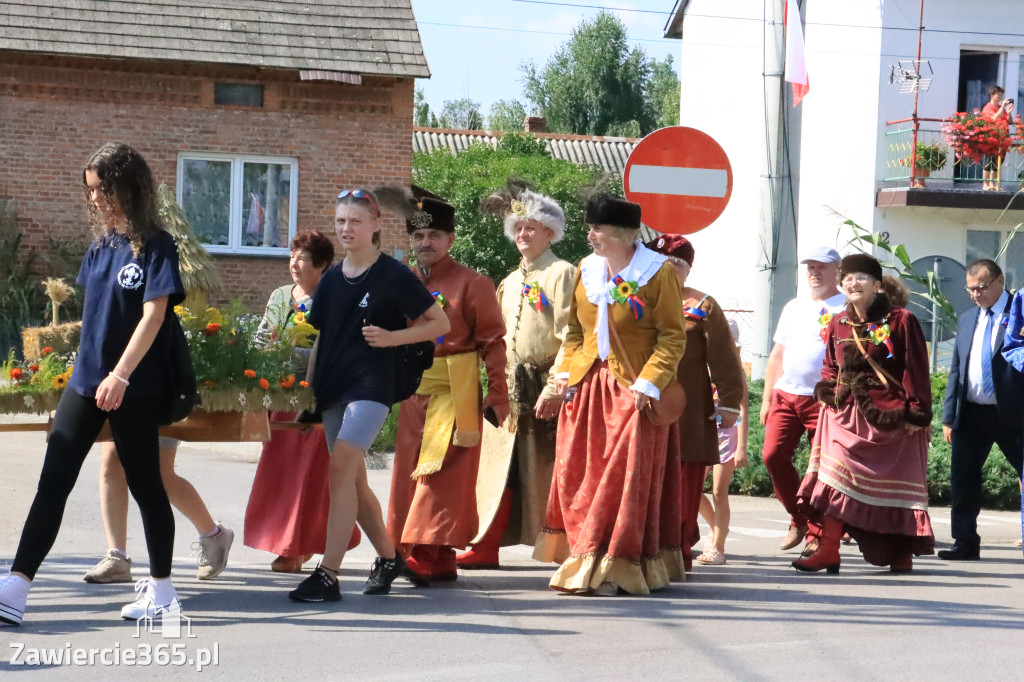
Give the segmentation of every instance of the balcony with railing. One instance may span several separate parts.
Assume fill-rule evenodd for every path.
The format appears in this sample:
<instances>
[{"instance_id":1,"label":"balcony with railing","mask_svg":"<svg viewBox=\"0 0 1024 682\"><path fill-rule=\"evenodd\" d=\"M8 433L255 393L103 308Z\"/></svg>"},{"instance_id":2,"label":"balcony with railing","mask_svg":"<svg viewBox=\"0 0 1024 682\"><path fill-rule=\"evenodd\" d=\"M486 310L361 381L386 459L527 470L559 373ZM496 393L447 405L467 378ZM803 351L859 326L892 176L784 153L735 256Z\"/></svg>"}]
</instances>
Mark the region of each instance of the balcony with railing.
<instances>
[{"instance_id":1,"label":"balcony with railing","mask_svg":"<svg viewBox=\"0 0 1024 682\"><path fill-rule=\"evenodd\" d=\"M1003 210L1013 201L1012 209L1024 209L1024 196L1013 197L1024 181L1024 154L1019 146L1013 146L1003 158L996 156L986 157L979 162L965 156L959 158L947 143L942 129L945 119L917 118L919 124L915 134L913 118L887 122L885 130L885 170L876 195L876 207L919 206ZM915 145L917 162L915 167Z\"/></svg>"}]
</instances>

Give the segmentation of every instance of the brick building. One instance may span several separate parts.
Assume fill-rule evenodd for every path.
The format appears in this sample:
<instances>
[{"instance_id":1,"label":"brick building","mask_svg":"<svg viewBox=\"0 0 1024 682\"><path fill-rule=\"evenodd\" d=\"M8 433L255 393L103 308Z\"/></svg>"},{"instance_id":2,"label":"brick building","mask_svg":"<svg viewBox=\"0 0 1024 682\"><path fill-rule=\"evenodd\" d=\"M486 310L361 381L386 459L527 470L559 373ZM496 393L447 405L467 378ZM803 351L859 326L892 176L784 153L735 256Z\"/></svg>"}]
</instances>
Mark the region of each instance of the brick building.
<instances>
[{"instance_id":1,"label":"brick building","mask_svg":"<svg viewBox=\"0 0 1024 682\"><path fill-rule=\"evenodd\" d=\"M93 151L108 141L124 141L143 152L158 181L173 187L193 226L217 261L225 286L216 301L241 297L249 307L260 308L273 288L287 282L287 244L297 231L317 229L333 236L333 198L341 188L410 180L414 78L430 76L409 0L241 0L213 7L201 0L151 0L142 3L117 0L5 0L0 5L0 198L15 199L25 247L45 248L48 238L86 242L90 238L82 203L81 168ZM384 249L404 248L404 225L391 220L385 228Z\"/></svg>"}]
</instances>

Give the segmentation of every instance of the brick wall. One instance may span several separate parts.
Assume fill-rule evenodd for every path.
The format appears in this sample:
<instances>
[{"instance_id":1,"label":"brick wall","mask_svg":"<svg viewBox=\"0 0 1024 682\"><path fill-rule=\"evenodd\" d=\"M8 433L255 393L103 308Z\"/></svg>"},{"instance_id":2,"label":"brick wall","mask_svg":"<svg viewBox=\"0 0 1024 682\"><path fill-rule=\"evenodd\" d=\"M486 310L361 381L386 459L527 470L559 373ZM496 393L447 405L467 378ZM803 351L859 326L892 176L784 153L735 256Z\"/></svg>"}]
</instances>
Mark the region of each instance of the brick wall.
<instances>
[{"instance_id":1,"label":"brick wall","mask_svg":"<svg viewBox=\"0 0 1024 682\"><path fill-rule=\"evenodd\" d=\"M299 158L298 231L317 229L333 237L333 200L340 188L373 186L387 182L409 183L411 172L411 140L414 84L411 79L365 77L360 87L338 83L299 82L297 71L266 71L254 68L37 56L5 53L0 68L0 197L17 200L19 225L26 247L45 248L48 238L86 242L90 237L80 188L82 167L94 151L108 141L123 141L143 153L159 182L175 186L177 155L183 151L291 156ZM288 282L287 257L219 256L215 256L225 287L213 300L219 303L239 296L252 308L261 309L272 289ZM214 83L220 81L264 84L264 108L214 106ZM408 248L403 224L389 219L384 228L384 249Z\"/></svg>"}]
</instances>

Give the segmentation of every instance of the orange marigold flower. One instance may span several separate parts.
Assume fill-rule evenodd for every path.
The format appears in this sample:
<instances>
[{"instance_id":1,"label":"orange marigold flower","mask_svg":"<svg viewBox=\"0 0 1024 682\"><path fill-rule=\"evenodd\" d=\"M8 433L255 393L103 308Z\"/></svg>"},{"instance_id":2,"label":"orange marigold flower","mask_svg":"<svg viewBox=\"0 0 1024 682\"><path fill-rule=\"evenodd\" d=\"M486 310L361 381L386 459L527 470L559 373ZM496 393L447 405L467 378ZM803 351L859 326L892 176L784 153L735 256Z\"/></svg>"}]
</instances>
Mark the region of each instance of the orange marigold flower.
<instances>
[{"instance_id":1,"label":"orange marigold flower","mask_svg":"<svg viewBox=\"0 0 1024 682\"><path fill-rule=\"evenodd\" d=\"M245 369L243 373L245 377L250 378L255 378L256 374L254 370L250 369Z\"/></svg>"},{"instance_id":2,"label":"orange marigold flower","mask_svg":"<svg viewBox=\"0 0 1024 682\"><path fill-rule=\"evenodd\" d=\"M300 380L299 385L304 388L309 388L309 383L306 381L301 381Z\"/></svg>"},{"instance_id":3,"label":"orange marigold flower","mask_svg":"<svg viewBox=\"0 0 1024 682\"><path fill-rule=\"evenodd\" d=\"M204 330L204 334L208 336L212 336L220 331L221 327L220 323L210 323L206 325Z\"/></svg>"},{"instance_id":4,"label":"orange marigold flower","mask_svg":"<svg viewBox=\"0 0 1024 682\"><path fill-rule=\"evenodd\" d=\"M204 386L211 387L215 385L215 382L211 380L204 380L203 383Z\"/></svg>"},{"instance_id":5,"label":"orange marigold flower","mask_svg":"<svg viewBox=\"0 0 1024 682\"><path fill-rule=\"evenodd\" d=\"M22 379L23 372L19 367L11 369L9 374L11 379L16 381Z\"/></svg>"},{"instance_id":6,"label":"orange marigold flower","mask_svg":"<svg viewBox=\"0 0 1024 682\"><path fill-rule=\"evenodd\" d=\"M39 364L31 364L33 365L29 365L29 370L34 372L38 372L40 368Z\"/></svg>"},{"instance_id":7,"label":"orange marigold flower","mask_svg":"<svg viewBox=\"0 0 1024 682\"><path fill-rule=\"evenodd\" d=\"M279 380L278 384L283 388L289 389L293 387L295 382L295 374L291 374L284 378Z\"/></svg>"},{"instance_id":8,"label":"orange marigold flower","mask_svg":"<svg viewBox=\"0 0 1024 682\"><path fill-rule=\"evenodd\" d=\"M268 380L264 378L260 378L259 383L260 388L264 390L268 390L270 386L269 382Z\"/></svg>"},{"instance_id":9,"label":"orange marigold flower","mask_svg":"<svg viewBox=\"0 0 1024 682\"><path fill-rule=\"evenodd\" d=\"M49 353L53 352L54 348L48 346L43 348L41 352L45 355Z\"/></svg>"}]
</instances>

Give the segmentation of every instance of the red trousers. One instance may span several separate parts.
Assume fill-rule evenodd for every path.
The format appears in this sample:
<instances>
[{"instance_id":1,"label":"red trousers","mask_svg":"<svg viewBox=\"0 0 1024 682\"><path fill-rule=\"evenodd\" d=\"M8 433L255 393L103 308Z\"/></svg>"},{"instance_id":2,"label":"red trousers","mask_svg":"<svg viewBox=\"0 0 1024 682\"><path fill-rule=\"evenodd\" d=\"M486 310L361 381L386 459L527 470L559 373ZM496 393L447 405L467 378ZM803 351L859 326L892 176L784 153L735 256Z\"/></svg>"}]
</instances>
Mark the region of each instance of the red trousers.
<instances>
[{"instance_id":1,"label":"red trousers","mask_svg":"<svg viewBox=\"0 0 1024 682\"><path fill-rule=\"evenodd\" d=\"M802 435L806 432L809 442L813 439L818 420L820 407L812 396L801 396L775 390L772 396L764 432L763 460L772 481L775 494L792 518L794 524L798 526L806 524L806 518L797 510L797 493L802 479L793 462L794 454Z\"/></svg>"}]
</instances>

